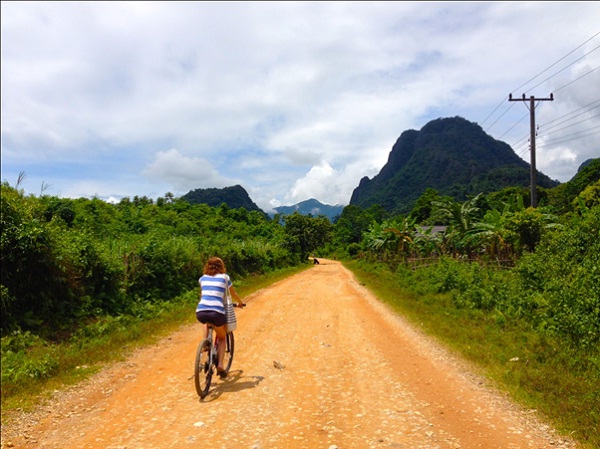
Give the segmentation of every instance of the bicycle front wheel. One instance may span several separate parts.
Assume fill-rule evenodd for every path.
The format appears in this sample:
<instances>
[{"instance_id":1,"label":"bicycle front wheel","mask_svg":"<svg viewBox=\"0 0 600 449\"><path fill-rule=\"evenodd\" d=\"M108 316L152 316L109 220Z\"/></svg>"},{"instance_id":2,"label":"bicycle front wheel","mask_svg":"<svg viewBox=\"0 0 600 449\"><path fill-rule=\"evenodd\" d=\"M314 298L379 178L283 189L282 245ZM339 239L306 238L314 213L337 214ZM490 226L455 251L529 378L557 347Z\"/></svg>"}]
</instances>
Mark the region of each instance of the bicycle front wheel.
<instances>
[{"instance_id":1,"label":"bicycle front wheel","mask_svg":"<svg viewBox=\"0 0 600 449\"><path fill-rule=\"evenodd\" d=\"M224 355L223 366L227 373L228 373L231 367L233 359L234 351L234 336L233 332L228 332L227 334L225 355Z\"/></svg>"},{"instance_id":2,"label":"bicycle front wheel","mask_svg":"<svg viewBox=\"0 0 600 449\"><path fill-rule=\"evenodd\" d=\"M195 387L198 395L203 399L208 393L212 378L213 368L214 366L210 357L211 351L211 341L208 339L204 339L199 345L197 351L195 361L194 371Z\"/></svg>"}]
</instances>

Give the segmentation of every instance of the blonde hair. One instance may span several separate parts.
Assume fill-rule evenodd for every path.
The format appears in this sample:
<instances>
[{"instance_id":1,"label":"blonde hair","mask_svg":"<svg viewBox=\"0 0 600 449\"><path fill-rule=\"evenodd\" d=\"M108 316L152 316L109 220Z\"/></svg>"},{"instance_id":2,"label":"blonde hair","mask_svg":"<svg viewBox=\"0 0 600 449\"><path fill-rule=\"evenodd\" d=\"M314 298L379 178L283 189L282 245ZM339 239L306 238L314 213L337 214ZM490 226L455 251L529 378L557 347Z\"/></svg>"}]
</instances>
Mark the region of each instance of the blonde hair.
<instances>
[{"instance_id":1,"label":"blonde hair","mask_svg":"<svg viewBox=\"0 0 600 449\"><path fill-rule=\"evenodd\" d=\"M213 276L217 274L226 273L226 269L223 260L218 257L209 258L204 267L203 274Z\"/></svg>"}]
</instances>

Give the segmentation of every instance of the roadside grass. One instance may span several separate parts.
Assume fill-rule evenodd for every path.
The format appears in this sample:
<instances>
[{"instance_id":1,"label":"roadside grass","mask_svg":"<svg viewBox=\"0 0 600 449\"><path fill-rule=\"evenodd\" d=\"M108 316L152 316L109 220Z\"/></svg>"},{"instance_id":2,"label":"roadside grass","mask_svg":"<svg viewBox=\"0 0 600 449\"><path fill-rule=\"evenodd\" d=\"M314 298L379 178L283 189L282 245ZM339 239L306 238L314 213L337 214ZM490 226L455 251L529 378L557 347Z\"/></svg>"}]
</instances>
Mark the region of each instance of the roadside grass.
<instances>
[{"instance_id":1,"label":"roadside grass","mask_svg":"<svg viewBox=\"0 0 600 449\"><path fill-rule=\"evenodd\" d=\"M135 349L152 344L181 327L196 322L194 311L198 298L197 288L167 302L143 303L135 308L133 315L101 318L81 328L68 339L58 342L49 342L27 332L19 333L2 338L2 378L1 389L2 423L9 419L15 410L30 411L50 397L53 392L78 383L88 378L108 364L123 360ZM306 264L300 266L284 269L258 276L249 276L233 283L242 298L283 279L311 267Z\"/></svg>"},{"instance_id":2,"label":"roadside grass","mask_svg":"<svg viewBox=\"0 0 600 449\"><path fill-rule=\"evenodd\" d=\"M485 312L480 310L457 308L453 303L449 293L437 293L427 284L412 277L409 282L381 265L363 264L356 261L343 261L344 265L352 271L358 280L378 297L427 334L435 337L444 345L470 362L479 374L489 379L499 390L503 391L527 409L534 409L561 434L576 439L584 449L600 448L600 350L577 350L562 342L536 332L524 321L508 320L496 311Z\"/></svg>"}]
</instances>

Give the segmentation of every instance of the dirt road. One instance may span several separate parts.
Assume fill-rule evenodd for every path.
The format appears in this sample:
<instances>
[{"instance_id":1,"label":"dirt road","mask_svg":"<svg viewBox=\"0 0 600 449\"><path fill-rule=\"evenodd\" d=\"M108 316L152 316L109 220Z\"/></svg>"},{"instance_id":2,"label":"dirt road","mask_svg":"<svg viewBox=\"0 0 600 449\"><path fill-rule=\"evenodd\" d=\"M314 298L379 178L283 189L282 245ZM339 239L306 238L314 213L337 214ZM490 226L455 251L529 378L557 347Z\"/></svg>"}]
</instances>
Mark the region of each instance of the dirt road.
<instances>
[{"instance_id":1,"label":"dirt road","mask_svg":"<svg viewBox=\"0 0 600 449\"><path fill-rule=\"evenodd\" d=\"M428 448L537 448L575 448L574 444L558 437L536 417L536 412L522 410L508 402L504 396L489 389L481 378L376 300L340 263L324 260L320 264L245 298L249 306L237 312L236 353L229 378L215 381L208 397L201 401L196 394L192 378L194 353L200 336L200 325L186 326L158 344L135 353L128 360L107 369L82 386L57 395L57 400L2 432L2 447L33 448L92 448L115 449L189 448L205 445L217 448L273 449Z\"/></svg>"}]
</instances>

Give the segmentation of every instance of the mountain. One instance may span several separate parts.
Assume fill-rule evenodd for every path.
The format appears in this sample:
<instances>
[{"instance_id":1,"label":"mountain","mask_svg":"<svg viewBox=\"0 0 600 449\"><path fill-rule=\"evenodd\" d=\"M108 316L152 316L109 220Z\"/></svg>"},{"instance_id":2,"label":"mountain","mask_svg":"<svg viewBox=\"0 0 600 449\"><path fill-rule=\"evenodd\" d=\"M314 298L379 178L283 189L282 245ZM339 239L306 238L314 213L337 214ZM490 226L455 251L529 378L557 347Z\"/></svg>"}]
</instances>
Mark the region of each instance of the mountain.
<instances>
[{"instance_id":1,"label":"mountain","mask_svg":"<svg viewBox=\"0 0 600 449\"><path fill-rule=\"evenodd\" d=\"M600 158L593 158L587 160L581 164L577 172L572 179L560 186L558 190L564 192L565 196L568 200L569 203L587 187L600 181Z\"/></svg>"},{"instance_id":2,"label":"mountain","mask_svg":"<svg viewBox=\"0 0 600 449\"><path fill-rule=\"evenodd\" d=\"M500 190L505 187L514 186L528 187L530 180L530 166L513 152L510 146L487 135L480 126L460 117L436 119L423 126L420 131L408 130L402 133L393 146L387 162L378 174L371 179L365 176L354 190L349 204L365 208L378 204L390 213L397 214L410 212L414 203L428 187L434 189L440 194L452 197L457 201L462 201L481 192L488 193ZM557 186L560 182L552 180L538 171L537 182L539 186L550 188Z\"/></svg>"},{"instance_id":3,"label":"mountain","mask_svg":"<svg viewBox=\"0 0 600 449\"><path fill-rule=\"evenodd\" d=\"M216 188L196 189L188 192L180 198L192 204L199 204L203 203L213 207L217 207L224 203L232 209L244 208L249 211L258 211L264 213L250 198L246 190L239 185L222 188Z\"/></svg>"},{"instance_id":4,"label":"mountain","mask_svg":"<svg viewBox=\"0 0 600 449\"><path fill-rule=\"evenodd\" d=\"M591 164L597 164L600 159L600 158L590 158L592 159L588 159L582 163L578 169L577 173L578 173L584 169L586 167Z\"/></svg>"},{"instance_id":5,"label":"mountain","mask_svg":"<svg viewBox=\"0 0 600 449\"><path fill-rule=\"evenodd\" d=\"M244 208L249 211L255 210L273 218L274 213L267 214L254 203L250 198L246 190L241 185L231 186L232 187L198 189L192 190L180 198L192 204L206 204L212 207L217 207L224 203L232 209ZM274 209L276 213L284 215L291 214L297 211L304 215L310 214L314 216L325 215L332 221L342 213L344 206L340 205L332 206L320 203L317 199L310 199L291 206L281 206Z\"/></svg>"},{"instance_id":6,"label":"mountain","mask_svg":"<svg viewBox=\"0 0 600 449\"><path fill-rule=\"evenodd\" d=\"M309 199L291 206L281 206L274 208L277 213L284 215L292 214L297 211L303 215L311 215L315 217L319 215L325 215L332 221L342 213L344 206L338 205L333 206L320 203L317 199Z\"/></svg>"}]
</instances>

